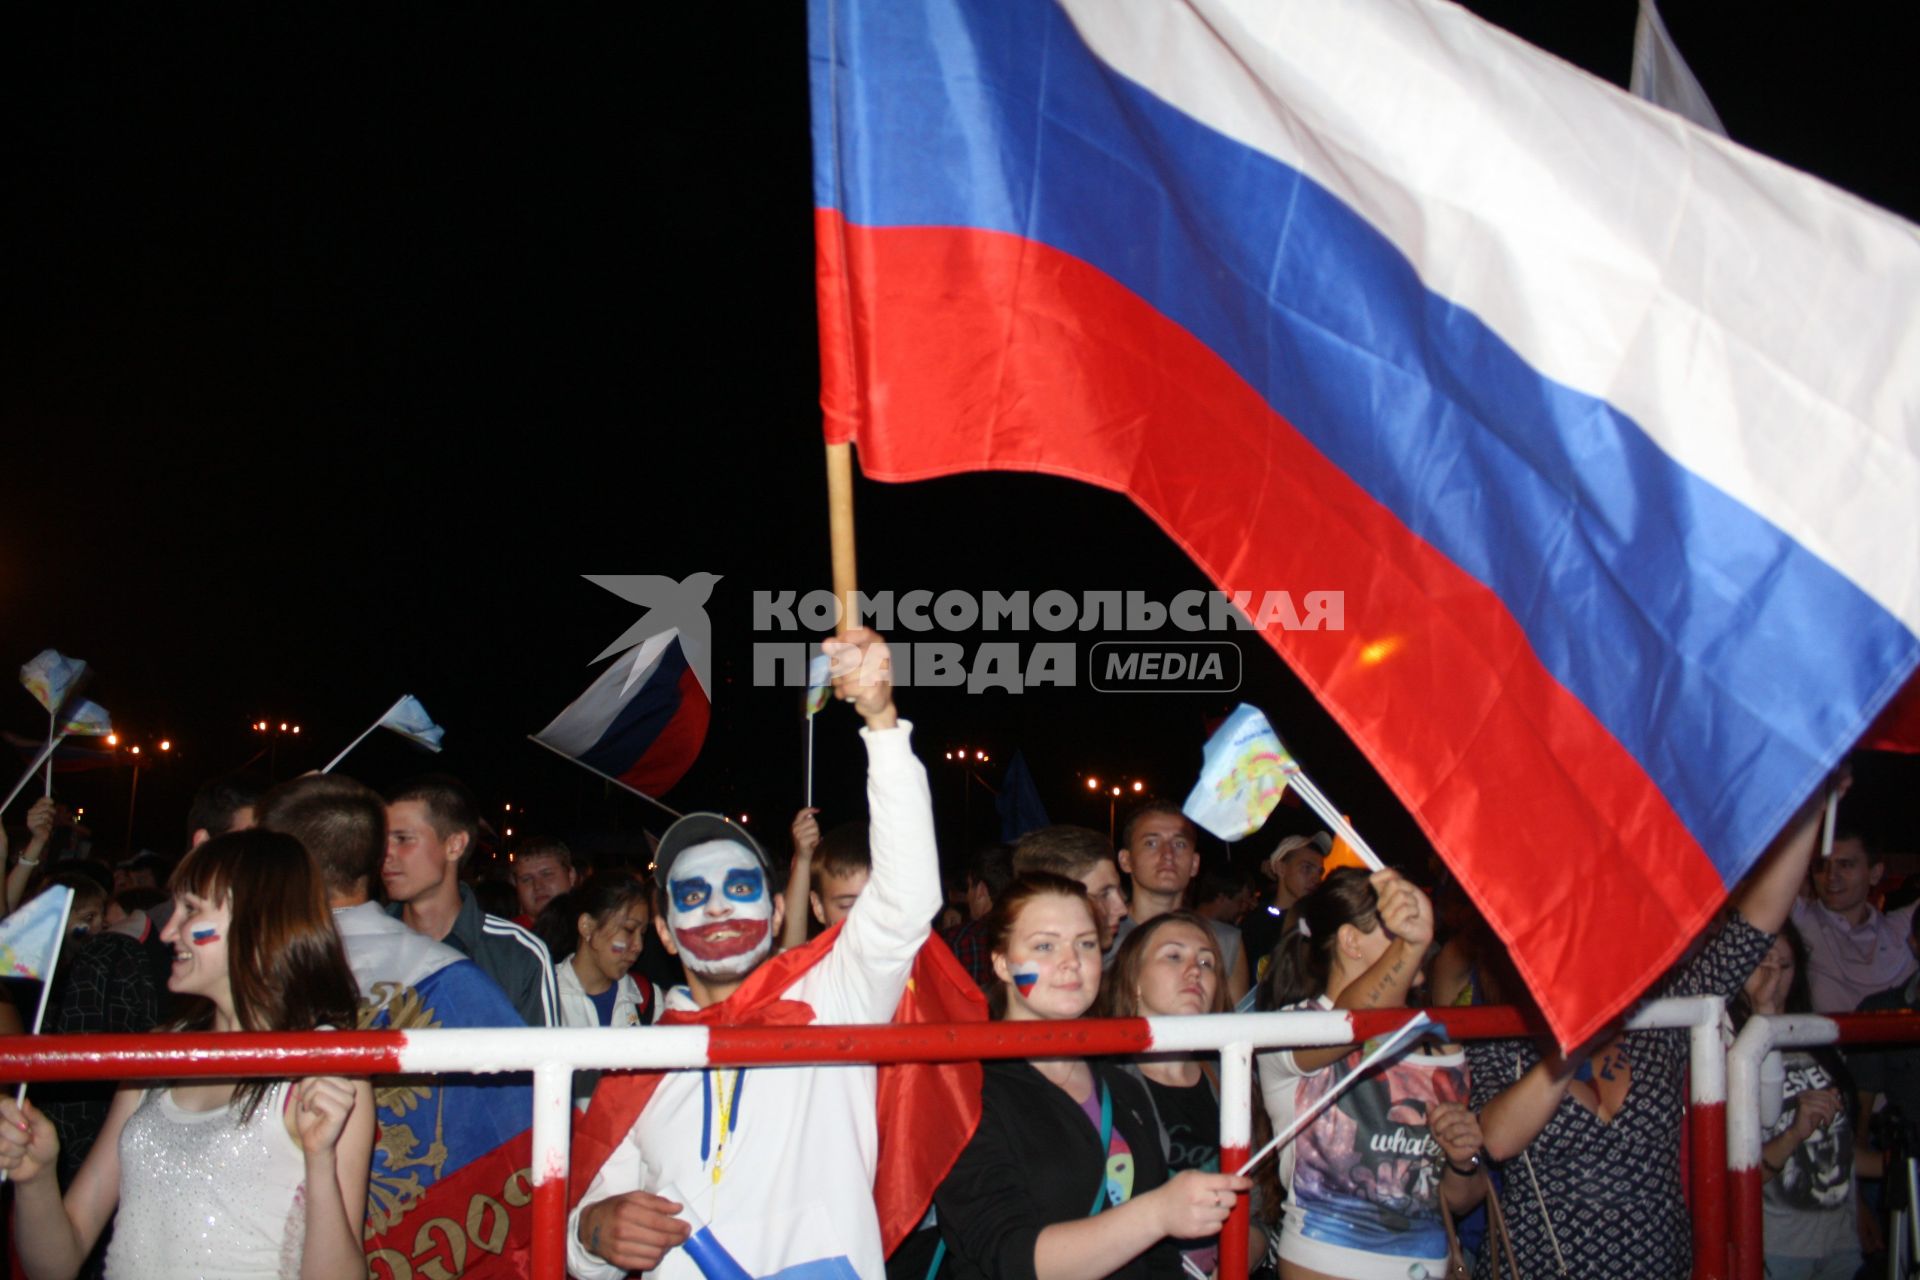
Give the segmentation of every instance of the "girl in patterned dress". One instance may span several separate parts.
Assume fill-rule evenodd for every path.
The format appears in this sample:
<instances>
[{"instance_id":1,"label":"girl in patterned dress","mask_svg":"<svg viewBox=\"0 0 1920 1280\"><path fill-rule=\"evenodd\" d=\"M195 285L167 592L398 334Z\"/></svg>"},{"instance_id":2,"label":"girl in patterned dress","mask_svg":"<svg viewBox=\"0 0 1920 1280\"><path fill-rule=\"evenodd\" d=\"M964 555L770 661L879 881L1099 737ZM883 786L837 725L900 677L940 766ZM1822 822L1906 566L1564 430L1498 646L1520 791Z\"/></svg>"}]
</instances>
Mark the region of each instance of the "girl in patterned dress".
<instances>
[{"instance_id":1,"label":"girl in patterned dress","mask_svg":"<svg viewBox=\"0 0 1920 1280\"><path fill-rule=\"evenodd\" d=\"M368 1083L329 1077L297 1081L215 1080L119 1089L100 1134L63 1200L53 1173L59 1146L53 1127L37 1109L0 1098L0 1165L16 1184L13 1227L16 1248L30 1280L69 1280L79 1269L111 1218L116 1230L105 1260L108 1278L284 1277L308 1280L366 1275L361 1235L374 1124ZM297 840L255 829L218 837L189 852L172 879L174 910L160 937L175 950L168 988L189 1000L189 1012L172 1029L192 1031L301 1031L351 1024L358 993L333 923L321 874Z\"/></svg>"}]
</instances>

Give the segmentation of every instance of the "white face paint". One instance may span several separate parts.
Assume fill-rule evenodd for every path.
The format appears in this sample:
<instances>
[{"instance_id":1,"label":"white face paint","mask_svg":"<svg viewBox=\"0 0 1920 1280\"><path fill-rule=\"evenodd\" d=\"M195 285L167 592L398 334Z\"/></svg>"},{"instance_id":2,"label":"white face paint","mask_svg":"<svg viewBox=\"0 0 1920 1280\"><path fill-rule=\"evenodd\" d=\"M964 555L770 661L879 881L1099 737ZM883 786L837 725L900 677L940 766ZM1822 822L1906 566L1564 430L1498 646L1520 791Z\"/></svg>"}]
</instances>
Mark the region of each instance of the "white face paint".
<instances>
[{"instance_id":1,"label":"white face paint","mask_svg":"<svg viewBox=\"0 0 1920 1280\"><path fill-rule=\"evenodd\" d=\"M668 877L668 923L684 965L708 979L732 980L746 975L769 954L772 943L773 897L760 861L744 846L724 839L693 846L676 857Z\"/></svg>"}]
</instances>

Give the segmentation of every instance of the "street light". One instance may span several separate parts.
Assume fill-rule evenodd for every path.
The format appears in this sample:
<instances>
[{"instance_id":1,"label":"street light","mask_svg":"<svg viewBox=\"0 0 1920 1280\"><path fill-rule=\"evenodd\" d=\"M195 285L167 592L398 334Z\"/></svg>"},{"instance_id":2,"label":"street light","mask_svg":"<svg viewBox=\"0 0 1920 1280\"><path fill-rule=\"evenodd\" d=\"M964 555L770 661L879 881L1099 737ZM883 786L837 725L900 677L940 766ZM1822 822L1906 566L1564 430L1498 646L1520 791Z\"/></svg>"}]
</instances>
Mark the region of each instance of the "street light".
<instances>
[{"instance_id":1,"label":"street light","mask_svg":"<svg viewBox=\"0 0 1920 1280\"><path fill-rule=\"evenodd\" d=\"M162 755L170 754L175 744L170 738L162 738L147 744L133 742L127 748L127 754L131 758L132 770L126 820L126 835L125 850L130 853L137 806L138 787L143 759L143 745L151 745ZM121 743L121 734L108 734L105 740L110 747L118 747Z\"/></svg>"},{"instance_id":2,"label":"street light","mask_svg":"<svg viewBox=\"0 0 1920 1280\"><path fill-rule=\"evenodd\" d=\"M268 747L266 752L269 756L269 781L277 780L277 747L280 737L284 735L299 735L302 727L297 723L284 721L274 722L263 719L252 723L251 729L257 733L267 735L269 739ZM253 759L257 760L257 754Z\"/></svg>"},{"instance_id":3,"label":"street light","mask_svg":"<svg viewBox=\"0 0 1920 1280\"><path fill-rule=\"evenodd\" d=\"M998 793L979 774L978 769L991 761L991 755L984 749L959 746L945 753L945 759L959 765L961 770L962 806L962 831L964 840L972 841L971 812L971 793L973 784L977 784L991 796L997 797Z\"/></svg>"},{"instance_id":4,"label":"street light","mask_svg":"<svg viewBox=\"0 0 1920 1280\"><path fill-rule=\"evenodd\" d=\"M1117 802L1122 796L1130 793L1136 796L1145 795L1147 788L1145 781L1137 778L1120 783L1109 782L1103 785L1098 776L1088 775L1085 779L1087 789L1096 794L1105 791L1109 806L1109 838L1111 843L1116 837Z\"/></svg>"}]
</instances>

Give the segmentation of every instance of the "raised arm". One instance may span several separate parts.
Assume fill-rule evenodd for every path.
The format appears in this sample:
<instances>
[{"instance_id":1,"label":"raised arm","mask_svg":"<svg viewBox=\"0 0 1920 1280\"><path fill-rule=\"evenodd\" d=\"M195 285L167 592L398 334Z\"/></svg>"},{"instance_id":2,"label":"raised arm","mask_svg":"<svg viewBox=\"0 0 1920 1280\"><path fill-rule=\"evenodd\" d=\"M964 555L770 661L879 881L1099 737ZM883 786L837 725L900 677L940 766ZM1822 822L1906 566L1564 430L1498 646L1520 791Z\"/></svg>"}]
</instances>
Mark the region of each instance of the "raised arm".
<instances>
[{"instance_id":1,"label":"raised arm","mask_svg":"<svg viewBox=\"0 0 1920 1280\"><path fill-rule=\"evenodd\" d=\"M1750 925L1766 934L1777 934L1786 921L1806 874L1818 835L1828 788L1822 786L1806 799L1762 855L1733 896L1733 906ZM1831 782L1842 795L1851 785L1851 774L1844 769Z\"/></svg>"},{"instance_id":2,"label":"raised arm","mask_svg":"<svg viewBox=\"0 0 1920 1280\"><path fill-rule=\"evenodd\" d=\"M10 914L24 900L26 888L37 871L51 834L56 802L50 797L41 797L31 807L26 817L31 839L7 874L4 886L5 903L0 915ZM6 847L4 828L0 826L0 859L4 858Z\"/></svg>"},{"instance_id":3,"label":"raised arm","mask_svg":"<svg viewBox=\"0 0 1920 1280\"><path fill-rule=\"evenodd\" d=\"M1392 869L1374 873L1369 879L1377 893L1381 923L1394 938L1378 960L1333 996L1334 1008L1346 1010L1403 1007L1417 978L1433 936L1434 916L1428 896ZM1293 1061L1301 1073L1312 1073L1348 1055L1354 1047L1349 1045L1293 1050Z\"/></svg>"},{"instance_id":4,"label":"raised arm","mask_svg":"<svg viewBox=\"0 0 1920 1280\"><path fill-rule=\"evenodd\" d=\"M865 722L862 732L868 755L868 800L871 864L870 879L843 924L836 945L816 969L822 980L809 986L809 996L823 1020L878 1021L892 1016L915 958L931 931L931 920L943 902L927 772L911 749L911 724L898 718L892 698L890 657L884 640L864 627L822 643L833 662L835 695L853 703Z\"/></svg>"},{"instance_id":5,"label":"raised arm","mask_svg":"<svg viewBox=\"0 0 1920 1280\"><path fill-rule=\"evenodd\" d=\"M799 810L790 827L794 851L785 896L785 918L780 944L780 950L790 949L807 941L812 858L821 838L816 808L809 807Z\"/></svg>"}]
</instances>

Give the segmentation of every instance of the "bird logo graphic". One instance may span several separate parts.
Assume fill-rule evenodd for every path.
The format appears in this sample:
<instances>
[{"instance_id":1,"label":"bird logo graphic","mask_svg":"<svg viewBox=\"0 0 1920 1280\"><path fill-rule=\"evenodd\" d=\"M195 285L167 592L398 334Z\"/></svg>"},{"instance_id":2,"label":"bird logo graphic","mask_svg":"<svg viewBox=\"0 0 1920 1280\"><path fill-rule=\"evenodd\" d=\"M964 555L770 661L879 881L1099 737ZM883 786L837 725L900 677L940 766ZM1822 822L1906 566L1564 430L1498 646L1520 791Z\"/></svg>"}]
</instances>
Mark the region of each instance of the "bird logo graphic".
<instances>
[{"instance_id":1,"label":"bird logo graphic","mask_svg":"<svg viewBox=\"0 0 1920 1280\"><path fill-rule=\"evenodd\" d=\"M622 695L640 678L650 656L645 641L666 632L677 630L687 662L710 699L713 691L710 678L711 626L704 607L722 575L698 571L679 581L665 575L645 574L617 575L583 575L587 580L646 610L640 617L593 659L593 663L634 648L634 661Z\"/></svg>"}]
</instances>

